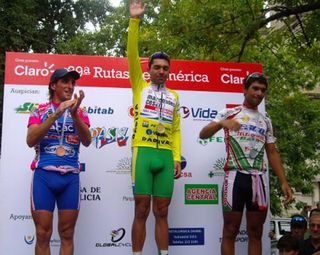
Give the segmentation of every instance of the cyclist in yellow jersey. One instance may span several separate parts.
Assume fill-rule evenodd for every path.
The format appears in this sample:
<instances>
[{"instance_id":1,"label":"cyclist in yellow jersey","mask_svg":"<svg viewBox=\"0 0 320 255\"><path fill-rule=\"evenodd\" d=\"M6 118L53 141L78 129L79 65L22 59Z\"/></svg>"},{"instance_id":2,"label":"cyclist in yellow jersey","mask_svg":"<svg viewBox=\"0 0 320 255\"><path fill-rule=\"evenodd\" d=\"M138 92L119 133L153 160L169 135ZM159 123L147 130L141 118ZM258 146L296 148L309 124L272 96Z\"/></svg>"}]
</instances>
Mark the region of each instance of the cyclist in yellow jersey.
<instances>
[{"instance_id":1,"label":"cyclist in yellow jersey","mask_svg":"<svg viewBox=\"0 0 320 255\"><path fill-rule=\"evenodd\" d=\"M179 178L181 174L180 157L181 159L180 136L180 117L178 112L179 106L179 100L176 92L167 88L166 83L169 75L170 63L170 58L166 53L160 52L154 53L149 60L148 70L151 82L149 84L144 80L138 53L138 33L140 18L144 13L146 9L146 5L142 5L141 1L130 1L130 19L128 35L128 56L130 80L133 92L134 114L134 126L132 140L133 153L132 160L132 175L133 191L135 199L135 213L132 228L132 246L133 254L141 255L146 235L146 221L150 212L151 198L152 200L152 208L155 218L155 237L160 255L168 255L168 224L167 220L168 210L173 191L174 178Z\"/></svg>"}]
</instances>

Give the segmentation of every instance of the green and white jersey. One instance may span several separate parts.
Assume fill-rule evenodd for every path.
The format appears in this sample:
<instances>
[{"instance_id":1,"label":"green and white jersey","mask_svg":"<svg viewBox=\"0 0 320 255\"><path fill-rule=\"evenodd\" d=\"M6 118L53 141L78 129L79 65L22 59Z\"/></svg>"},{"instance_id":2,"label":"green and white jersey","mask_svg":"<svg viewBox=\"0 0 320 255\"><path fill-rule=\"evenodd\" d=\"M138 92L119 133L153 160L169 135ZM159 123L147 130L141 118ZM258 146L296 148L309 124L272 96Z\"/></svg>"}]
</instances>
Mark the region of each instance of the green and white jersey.
<instances>
[{"instance_id":1,"label":"green and white jersey","mask_svg":"<svg viewBox=\"0 0 320 255\"><path fill-rule=\"evenodd\" d=\"M273 134L272 124L270 119L256 110L250 109L243 106L239 106L237 107L228 109L224 109L218 113L217 117L213 121L217 122L228 119L234 119L240 123L241 127L238 131L233 131L228 129L224 129L225 135L225 140L227 155L226 163L224 167L225 171L234 170L238 170L249 173L253 171L264 172L265 170L264 157L265 143L275 143L276 139Z\"/></svg>"}]
</instances>

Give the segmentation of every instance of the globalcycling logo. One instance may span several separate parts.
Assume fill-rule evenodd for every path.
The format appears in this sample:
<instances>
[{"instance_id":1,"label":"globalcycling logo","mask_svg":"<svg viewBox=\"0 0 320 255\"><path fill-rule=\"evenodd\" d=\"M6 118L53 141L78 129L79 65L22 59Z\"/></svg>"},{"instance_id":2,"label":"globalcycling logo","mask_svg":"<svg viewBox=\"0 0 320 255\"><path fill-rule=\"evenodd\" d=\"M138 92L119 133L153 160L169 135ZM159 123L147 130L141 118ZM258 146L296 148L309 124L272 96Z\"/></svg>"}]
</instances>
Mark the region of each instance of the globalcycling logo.
<instances>
[{"instance_id":1,"label":"globalcycling logo","mask_svg":"<svg viewBox=\"0 0 320 255\"><path fill-rule=\"evenodd\" d=\"M116 230L112 230L111 233L111 241L115 243L116 242L118 242L123 239L123 238L125 234L126 233L124 228L120 228Z\"/></svg>"},{"instance_id":2,"label":"globalcycling logo","mask_svg":"<svg viewBox=\"0 0 320 255\"><path fill-rule=\"evenodd\" d=\"M84 107L83 107L85 111L89 114L106 115L110 115L114 114L114 109L110 107L103 108L98 106L86 106Z\"/></svg>"},{"instance_id":3,"label":"globalcycling logo","mask_svg":"<svg viewBox=\"0 0 320 255\"><path fill-rule=\"evenodd\" d=\"M190 117L195 121L210 121L216 117L218 113L218 111L214 109L210 108L194 107L189 108L185 106L181 106L179 109L179 110L181 117L185 119Z\"/></svg>"},{"instance_id":4,"label":"globalcycling logo","mask_svg":"<svg viewBox=\"0 0 320 255\"><path fill-rule=\"evenodd\" d=\"M29 114L39 105L38 103L26 102L16 108L15 109L16 113L21 114Z\"/></svg>"},{"instance_id":5,"label":"globalcycling logo","mask_svg":"<svg viewBox=\"0 0 320 255\"><path fill-rule=\"evenodd\" d=\"M126 232L126 230L122 227L115 230L112 230L110 234L111 238L110 239L111 242L104 242L96 243L95 247L102 248L121 248L126 247L130 248L132 246L130 242L123 242L122 240L124 239Z\"/></svg>"},{"instance_id":6,"label":"globalcycling logo","mask_svg":"<svg viewBox=\"0 0 320 255\"><path fill-rule=\"evenodd\" d=\"M34 235L25 235L24 238L25 243L29 245L32 245L35 239Z\"/></svg>"}]
</instances>

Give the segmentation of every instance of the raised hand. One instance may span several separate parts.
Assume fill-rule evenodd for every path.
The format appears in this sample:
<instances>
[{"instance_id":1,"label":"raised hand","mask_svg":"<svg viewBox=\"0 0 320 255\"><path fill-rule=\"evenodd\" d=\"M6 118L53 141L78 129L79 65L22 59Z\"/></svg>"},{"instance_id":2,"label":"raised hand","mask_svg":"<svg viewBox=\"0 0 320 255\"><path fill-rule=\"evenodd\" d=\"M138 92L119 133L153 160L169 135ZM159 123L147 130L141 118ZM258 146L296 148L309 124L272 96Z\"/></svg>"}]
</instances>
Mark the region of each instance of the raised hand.
<instances>
[{"instance_id":1,"label":"raised hand","mask_svg":"<svg viewBox=\"0 0 320 255\"><path fill-rule=\"evenodd\" d=\"M142 4L141 0L130 0L130 17L133 18L138 18L143 14L145 13L147 6L147 4Z\"/></svg>"},{"instance_id":2,"label":"raised hand","mask_svg":"<svg viewBox=\"0 0 320 255\"><path fill-rule=\"evenodd\" d=\"M292 190L288 184L289 183L285 183L281 185L282 190L285 198L284 203L285 204L286 204L292 201L293 199L293 197Z\"/></svg>"},{"instance_id":3,"label":"raised hand","mask_svg":"<svg viewBox=\"0 0 320 255\"><path fill-rule=\"evenodd\" d=\"M221 124L224 128L231 129L229 130L235 131L239 130L241 127L240 123L237 121L233 119L229 119L222 121Z\"/></svg>"},{"instance_id":4,"label":"raised hand","mask_svg":"<svg viewBox=\"0 0 320 255\"><path fill-rule=\"evenodd\" d=\"M74 99L72 99L76 101L75 102L72 106L71 109L71 113L72 115L76 114L79 107L82 101L85 96L84 92L81 89L79 92L79 96L76 94L74 94Z\"/></svg>"},{"instance_id":5,"label":"raised hand","mask_svg":"<svg viewBox=\"0 0 320 255\"><path fill-rule=\"evenodd\" d=\"M76 99L72 99L70 100L66 100L68 101L61 102L55 113L57 118L58 118L62 115L63 115L66 109L70 107L73 107L76 103L77 100Z\"/></svg>"}]
</instances>

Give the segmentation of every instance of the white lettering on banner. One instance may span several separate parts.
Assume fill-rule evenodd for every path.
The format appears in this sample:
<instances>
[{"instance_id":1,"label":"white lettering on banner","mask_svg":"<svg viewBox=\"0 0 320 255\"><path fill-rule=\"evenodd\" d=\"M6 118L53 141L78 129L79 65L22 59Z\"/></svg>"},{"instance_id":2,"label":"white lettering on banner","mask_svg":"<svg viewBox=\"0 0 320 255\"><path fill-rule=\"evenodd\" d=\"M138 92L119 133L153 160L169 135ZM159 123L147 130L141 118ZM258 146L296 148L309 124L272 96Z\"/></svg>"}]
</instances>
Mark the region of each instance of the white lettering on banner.
<instances>
[{"instance_id":1,"label":"white lettering on banner","mask_svg":"<svg viewBox=\"0 0 320 255\"><path fill-rule=\"evenodd\" d=\"M210 82L209 78L207 74L199 74L192 71L189 73L184 73L180 69L178 73L169 73L169 81L187 82L202 83L208 83ZM52 69L55 64L51 64L48 68L45 61L45 68L35 68L27 66L19 65L15 67L14 71L17 76L32 76L30 77L41 76L46 77L54 71L50 69ZM112 69L108 70L104 69L101 67L96 66L92 68L94 72L93 74L93 78L119 79L129 79L129 71L124 71ZM80 73L80 75L91 75L90 67L86 66L68 66L67 69L71 70L75 70ZM148 72L144 72L143 76L145 80L149 80L150 76ZM226 81L222 80L222 82L227 83L231 83ZM235 84L239 84L238 82L232 82Z\"/></svg>"},{"instance_id":2,"label":"white lettering on banner","mask_svg":"<svg viewBox=\"0 0 320 255\"><path fill-rule=\"evenodd\" d=\"M53 72L54 63L49 66L46 65L48 65L47 62L44 62L44 68L35 68L27 66L21 65L16 66L14 70L14 73L18 76L32 76L30 77L41 76L46 77L51 73Z\"/></svg>"},{"instance_id":3,"label":"white lettering on banner","mask_svg":"<svg viewBox=\"0 0 320 255\"><path fill-rule=\"evenodd\" d=\"M90 75L91 71L90 73L90 67L86 66L71 66L71 65L66 68L69 70L73 70L77 71L80 75L80 76L85 75Z\"/></svg>"},{"instance_id":4,"label":"white lettering on banner","mask_svg":"<svg viewBox=\"0 0 320 255\"><path fill-rule=\"evenodd\" d=\"M178 73L170 73L169 76L169 81L189 82L204 83L208 83L210 82L209 78L207 74L195 74L192 70L190 73L184 74L180 69ZM93 78L97 78L118 79L129 79L129 72L127 71L122 71L113 69L107 70L106 70L101 67L93 67L94 71ZM148 72L144 72L142 77L146 80L150 80L150 76Z\"/></svg>"},{"instance_id":5,"label":"white lettering on banner","mask_svg":"<svg viewBox=\"0 0 320 255\"><path fill-rule=\"evenodd\" d=\"M247 70L245 77L236 76L232 74L222 74L220 79L222 83L227 84L243 84L243 82L246 76L250 74L249 73Z\"/></svg>"},{"instance_id":6,"label":"white lettering on banner","mask_svg":"<svg viewBox=\"0 0 320 255\"><path fill-rule=\"evenodd\" d=\"M188 82L205 83L210 83L209 78L207 74L195 74L192 70L191 72L186 74L182 73L182 69L181 71L180 69L178 73L170 73L169 76L169 80L183 82Z\"/></svg>"},{"instance_id":7,"label":"white lettering on banner","mask_svg":"<svg viewBox=\"0 0 320 255\"><path fill-rule=\"evenodd\" d=\"M105 70L101 68L103 67L93 67L94 71L93 79L94 78L103 78L124 79L128 79L129 77L129 72L127 71L121 71L113 69L109 70Z\"/></svg>"}]
</instances>

